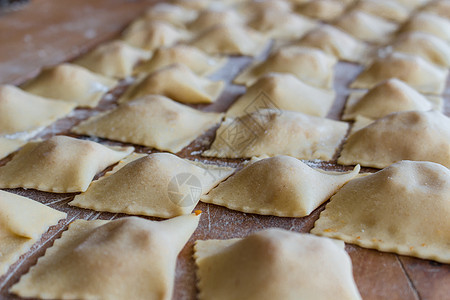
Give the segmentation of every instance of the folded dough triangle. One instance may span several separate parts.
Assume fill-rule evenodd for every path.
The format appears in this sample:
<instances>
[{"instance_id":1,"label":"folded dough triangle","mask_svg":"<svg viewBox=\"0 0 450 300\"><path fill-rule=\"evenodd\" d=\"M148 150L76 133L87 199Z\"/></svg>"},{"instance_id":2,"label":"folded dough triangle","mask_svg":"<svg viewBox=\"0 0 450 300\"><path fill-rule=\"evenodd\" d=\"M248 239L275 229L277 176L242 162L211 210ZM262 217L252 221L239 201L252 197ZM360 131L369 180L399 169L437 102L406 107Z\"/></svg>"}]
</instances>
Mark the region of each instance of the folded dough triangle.
<instances>
[{"instance_id":1,"label":"folded dough triangle","mask_svg":"<svg viewBox=\"0 0 450 300\"><path fill-rule=\"evenodd\" d=\"M154 94L162 95L183 103L211 103L217 100L224 88L225 83L222 81L214 81L204 78L199 77L186 66L178 63L163 68L147 75L128 88L124 95L119 99L119 103L139 98L147 95Z\"/></svg>"},{"instance_id":2,"label":"folded dough triangle","mask_svg":"<svg viewBox=\"0 0 450 300\"><path fill-rule=\"evenodd\" d=\"M326 116L333 103L335 96L335 92L321 89L306 84L291 74L270 73L258 79L253 85L248 88L247 92L236 100L226 113L227 117L233 117L245 115L261 109L276 109L300 112L310 115L324 117Z\"/></svg>"},{"instance_id":3,"label":"folded dough triangle","mask_svg":"<svg viewBox=\"0 0 450 300\"><path fill-rule=\"evenodd\" d=\"M142 215L166 218L170 218L181 215L191 213L197 204L201 195L206 193L212 188L231 174L234 170L233 168L221 167L214 165L208 165L179 158L174 155L166 153L154 153L135 160L127 164L114 173L92 183L86 192L76 196L69 205L101 211Z\"/></svg>"},{"instance_id":4,"label":"folded dough triangle","mask_svg":"<svg viewBox=\"0 0 450 300\"><path fill-rule=\"evenodd\" d=\"M280 229L271 228L250 235L242 239L197 241L194 248L195 252L194 256L198 268L197 273L199 293L197 297L201 300L213 299L218 300L236 299L259 300L281 299L285 300L296 299L337 299L356 300L361 298L353 278L351 261L343 246L330 239L320 238L307 234L296 233Z\"/></svg>"},{"instance_id":5,"label":"folded dough triangle","mask_svg":"<svg viewBox=\"0 0 450 300\"><path fill-rule=\"evenodd\" d=\"M178 255L198 225L199 216L188 215L161 222L151 221L135 217L131 217L110 221L97 220L93 221L77 220L71 224L69 228L46 252L45 256L39 259L37 264L12 287L9 291L23 297L60 299L171 299L175 277L176 260Z\"/></svg>"},{"instance_id":6,"label":"folded dough triangle","mask_svg":"<svg viewBox=\"0 0 450 300\"><path fill-rule=\"evenodd\" d=\"M420 92L432 94L441 94L444 90L448 73L447 69L440 68L431 64L420 57L401 53L392 53L386 57L375 59L366 69L362 71L351 85L350 88L365 89L371 88L380 82L392 78L397 78L405 82Z\"/></svg>"},{"instance_id":7,"label":"folded dough triangle","mask_svg":"<svg viewBox=\"0 0 450 300\"><path fill-rule=\"evenodd\" d=\"M287 155L302 159L315 159L330 160L333 156L346 134L349 127L348 123L312 116L296 112L266 109L256 111L241 117L225 119L217 131L215 139L210 149L201 154L207 156L233 158L247 158L255 156L264 156Z\"/></svg>"},{"instance_id":8,"label":"folded dough triangle","mask_svg":"<svg viewBox=\"0 0 450 300\"><path fill-rule=\"evenodd\" d=\"M95 107L99 102L106 92L113 88L117 83L117 81L91 72L84 68L73 64L65 63L44 70L35 78L24 84L22 87L25 91L42 97L55 99L77 103L79 107Z\"/></svg>"},{"instance_id":9,"label":"folded dough triangle","mask_svg":"<svg viewBox=\"0 0 450 300\"><path fill-rule=\"evenodd\" d=\"M298 13L309 17L315 19L328 22L332 21L341 15L345 11L346 7L345 3L342 1L328 0L317 0L313 1L305 1L305 3L299 4L295 10Z\"/></svg>"},{"instance_id":10,"label":"folded dough triangle","mask_svg":"<svg viewBox=\"0 0 450 300\"><path fill-rule=\"evenodd\" d=\"M0 159L2 159L15 151L27 143L27 141L20 139L12 139L8 138L0 137Z\"/></svg>"},{"instance_id":11,"label":"folded dough triangle","mask_svg":"<svg viewBox=\"0 0 450 300\"><path fill-rule=\"evenodd\" d=\"M383 168L401 160L430 161L442 164L447 167L450 167L450 118L437 111L430 111L426 112L418 111L409 111L390 114L351 134L345 144L338 161L339 164L350 165L358 163L363 166L379 168ZM356 122L355 126L359 127Z\"/></svg>"},{"instance_id":12,"label":"folded dough triangle","mask_svg":"<svg viewBox=\"0 0 450 300\"><path fill-rule=\"evenodd\" d=\"M318 49L294 46L280 49L270 55L266 60L255 63L246 69L234 79L234 83L239 84L244 84L248 86L252 85L260 77L270 72L289 73L294 75L301 80L311 85L321 88L331 89L333 82L334 67L337 62L335 58L328 55Z\"/></svg>"},{"instance_id":13,"label":"folded dough triangle","mask_svg":"<svg viewBox=\"0 0 450 300\"><path fill-rule=\"evenodd\" d=\"M116 150L94 142L77 139L65 136L55 136L47 140L36 142L29 142L15 155L13 159L4 166L0 167L0 188L18 188L16 187L28 188L57 193L64 193L85 191L96 174L118 161L132 152L134 147L123 147Z\"/></svg>"},{"instance_id":14,"label":"folded dough triangle","mask_svg":"<svg viewBox=\"0 0 450 300\"><path fill-rule=\"evenodd\" d=\"M264 51L268 42L267 38L252 29L239 25L232 24L234 25L226 24L228 25L217 25L203 32L194 39L190 44L210 54L236 55L257 56Z\"/></svg>"},{"instance_id":15,"label":"folded dough triangle","mask_svg":"<svg viewBox=\"0 0 450 300\"><path fill-rule=\"evenodd\" d=\"M0 136L21 132L34 130L40 127L46 127L58 119L63 117L71 112L75 107L76 103L65 102L47 99L27 93L12 85L0 85Z\"/></svg>"},{"instance_id":16,"label":"folded dough triangle","mask_svg":"<svg viewBox=\"0 0 450 300\"><path fill-rule=\"evenodd\" d=\"M123 78L131 75L133 69L139 62L150 58L150 52L137 48L131 46L121 41L118 40L103 44L74 61L73 63L84 67L96 73L111 77Z\"/></svg>"},{"instance_id":17,"label":"folded dough triangle","mask_svg":"<svg viewBox=\"0 0 450 300\"><path fill-rule=\"evenodd\" d=\"M170 99L163 96L151 95L143 98L128 102L120 105L116 108L97 115L87 120L72 128L72 132L85 135L96 136L113 140L147 146L176 153L185 147L197 137L213 126L221 121L223 114L221 113L203 112L175 102Z\"/></svg>"},{"instance_id":18,"label":"folded dough triangle","mask_svg":"<svg viewBox=\"0 0 450 300\"><path fill-rule=\"evenodd\" d=\"M252 213L264 215L273 215L283 217L302 217L307 216L339 190L345 184L359 173L359 166L349 173L328 173L324 171L313 169L296 158L285 156L277 156L271 158L263 159L248 165L212 190L206 195L201 197L202 202L211 203L247 213Z\"/></svg>"},{"instance_id":19,"label":"folded dough triangle","mask_svg":"<svg viewBox=\"0 0 450 300\"><path fill-rule=\"evenodd\" d=\"M30 248L50 226L55 225L61 219L65 218L66 214L58 211L25 197L10 193L0 190L0 276L6 273L10 265L16 261L23 254L27 252Z\"/></svg>"},{"instance_id":20,"label":"folded dough triangle","mask_svg":"<svg viewBox=\"0 0 450 300\"><path fill-rule=\"evenodd\" d=\"M323 25L306 34L302 39L293 43L292 46L299 46L317 48L341 60L353 62L365 62L371 48L365 43L359 40L339 29L330 25Z\"/></svg>"},{"instance_id":21,"label":"folded dough triangle","mask_svg":"<svg viewBox=\"0 0 450 300\"><path fill-rule=\"evenodd\" d=\"M426 33L420 32L407 32L397 37L396 41L390 47L396 52L400 52L420 56L429 62L441 67L446 68L450 68L450 45L442 39Z\"/></svg>"},{"instance_id":22,"label":"folded dough triangle","mask_svg":"<svg viewBox=\"0 0 450 300\"><path fill-rule=\"evenodd\" d=\"M435 14L424 12L422 12L417 14L412 17L401 27L400 32L422 32L430 34L442 39L446 41L446 42L450 42L450 20L439 16Z\"/></svg>"},{"instance_id":23,"label":"folded dough triangle","mask_svg":"<svg viewBox=\"0 0 450 300\"><path fill-rule=\"evenodd\" d=\"M204 76L209 75L221 68L226 63L226 58L211 56L194 47L180 44L169 48L160 48L155 51L151 59L139 65L134 71L134 73L150 73L176 63L180 63L185 65L196 74L200 76Z\"/></svg>"},{"instance_id":24,"label":"folded dough triangle","mask_svg":"<svg viewBox=\"0 0 450 300\"><path fill-rule=\"evenodd\" d=\"M405 21L409 18L410 13L410 9L407 8L399 3L395 1L387 0L361 0L356 3L353 9L372 15L385 19L392 22L401 23Z\"/></svg>"},{"instance_id":25,"label":"folded dough triangle","mask_svg":"<svg viewBox=\"0 0 450 300\"><path fill-rule=\"evenodd\" d=\"M419 257L423 259L431 259L445 263L450 263L449 243L450 239L450 191L450 171L443 166L430 162L423 162L401 161L386 168L372 175L356 179L350 182L334 195L316 223L312 233L343 240L367 248L373 248L378 250Z\"/></svg>"},{"instance_id":26,"label":"folded dough triangle","mask_svg":"<svg viewBox=\"0 0 450 300\"><path fill-rule=\"evenodd\" d=\"M380 83L368 91L363 93L357 92L351 93L347 101L342 119L345 120L354 120L358 115L372 119L378 119L394 112L407 111L413 110L420 111L427 111L433 109L442 110L442 98L436 97L429 99L418 92L402 81L395 78L393 78Z\"/></svg>"},{"instance_id":27,"label":"folded dough triangle","mask_svg":"<svg viewBox=\"0 0 450 300\"><path fill-rule=\"evenodd\" d=\"M398 28L397 24L387 21L383 19L360 11L355 10L345 14L334 23L334 26L340 28L355 37L363 41L373 43L382 44L387 42Z\"/></svg>"},{"instance_id":28,"label":"folded dough triangle","mask_svg":"<svg viewBox=\"0 0 450 300\"><path fill-rule=\"evenodd\" d=\"M220 25L244 25L244 18L233 9L206 9L199 12L197 18L187 25L188 29L194 32L201 32L209 29L215 26Z\"/></svg>"}]
</instances>

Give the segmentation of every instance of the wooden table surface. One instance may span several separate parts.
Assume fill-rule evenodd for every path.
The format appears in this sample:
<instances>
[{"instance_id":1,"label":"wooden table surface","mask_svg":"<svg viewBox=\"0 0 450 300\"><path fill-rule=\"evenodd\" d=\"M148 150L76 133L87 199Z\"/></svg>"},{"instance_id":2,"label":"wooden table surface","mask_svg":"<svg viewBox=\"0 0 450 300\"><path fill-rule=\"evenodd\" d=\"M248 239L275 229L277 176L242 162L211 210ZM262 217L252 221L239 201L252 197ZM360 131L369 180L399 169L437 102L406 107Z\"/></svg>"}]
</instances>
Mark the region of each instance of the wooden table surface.
<instances>
[{"instance_id":1,"label":"wooden table surface","mask_svg":"<svg viewBox=\"0 0 450 300\"><path fill-rule=\"evenodd\" d=\"M98 44L115 37L124 26L141 13L153 1L99 0L60 0L56 1L42 0L34 0L20 11L9 13L0 17L0 84L12 83L18 84L31 77L36 75L41 67L51 65L70 60ZM364 299L450 299L450 266L431 261L365 249L352 245L347 245L346 249L352 259L355 280ZM200 203L197 208L203 211L200 225L189 242L180 254L177 265L174 299L196 299L195 274L195 267L192 255L193 242L198 239L223 239L246 236L250 233L269 227L277 227L299 232L309 232L325 205L323 205L306 218L285 218L248 214L227 209L223 207ZM8 289L27 271L74 219L113 219L124 215L97 212L67 206L75 194L55 194L23 189L14 189L9 191L23 195L68 213L68 218L52 228L16 263L12 266L6 275L0 277L0 299L19 299L8 293ZM227 66L213 77L227 80L227 88L216 104L208 105L198 105L194 107L207 111L225 111L238 95L246 90L242 87L229 84L230 80L252 60L244 57L229 58ZM339 119L348 91L347 86L362 67L346 63L339 63L336 69L335 88L338 94L336 101L327 117L334 119ZM38 136L45 137L61 133L68 134L68 130L75 124L91 115L94 110L77 109L75 114L52 125ZM205 159L195 153L209 148L216 130L212 129L177 154L182 157ZM335 160L328 162L310 163L331 170L345 170L349 168L336 165ZM104 110L115 106L114 101L104 99L96 110ZM207 159L225 165L236 166L241 160L226 160ZM446 100L445 113L450 116L450 95L448 87L445 96ZM124 83L111 93L117 97L124 89ZM137 146L137 151L150 153L152 149ZM11 158L5 158L0 164L4 164ZM99 142L112 143L99 138Z\"/></svg>"}]
</instances>

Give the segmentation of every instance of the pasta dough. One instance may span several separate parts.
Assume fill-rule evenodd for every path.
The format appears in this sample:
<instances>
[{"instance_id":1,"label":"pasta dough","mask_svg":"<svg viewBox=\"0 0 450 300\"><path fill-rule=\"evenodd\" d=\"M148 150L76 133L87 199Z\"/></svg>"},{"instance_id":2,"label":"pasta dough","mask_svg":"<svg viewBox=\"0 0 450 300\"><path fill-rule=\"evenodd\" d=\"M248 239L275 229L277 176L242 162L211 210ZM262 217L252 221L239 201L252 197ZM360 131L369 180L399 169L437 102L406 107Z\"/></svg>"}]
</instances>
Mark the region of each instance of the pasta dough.
<instances>
[{"instance_id":1,"label":"pasta dough","mask_svg":"<svg viewBox=\"0 0 450 300\"><path fill-rule=\"evenodd\" d=\"M148 20L165 22L173 25L180 28L185 28L187 23L193 20L197 17L198 13L196 10L168 3L161 2L151 7L151 8L146 11L143 17Z\"/></svg>"},{"instance_id":2,"label":"pasta dough","mask_svg":"<svg viewBox=\"0 0 450 300\"><path fill-rule=\"evenodd\" d=\"M193 162L179 158L174 155L166 153L155 153L138 159L127 164L115 173L106 176L97 181L93 182L86 192L76 196L69 205L103 211L151 216L166 218L170 218L180 215L191 213L197 204L201 195L206 193L221 181L232 173L235 169Z\"/></svg>"},{"instance_id":3,"label":"pasta dough","mask_svg":"<svg viewBox=\"0 0 450 300\"><path fill-rule=\"evenodd\" d=\"M239 25L229 25L217 25L203 32L192 41L191 45L196 47L210 54L236 55L257 56L265 50L267 42L267 38L252 29Z\"/></svg>"},{"instance_id":4,"label":"pasta dough","mask_svg":"<svg viewBox=\"0 0 450 300\"><path fill-rule=\"evenodd\" d=\"M19 139L12 139L8 138L0 137L0 159L2 159L15 151L27 143L25 140Z\"/></svg>"},{"instance_id":5,"label":"pasta dough","mask_svg":"<svg viewBox=\"0 0 450 300\"><path fill-rule=\"evenodd\" d=\"M261 109L277 109L300 112L315 116L325 117L333 103L335 96L335 91L325 90L310 86L304 83L291 74L287 74L269 73L261 78L248 88L247 92L236 100L226 113L227 117L233 117L245 115Z\"/></svg>"},{"instance_id":6,"label":"pasta dough","mask_svg":"<svg viewBox=\"0 0 450 300\"><path fill-rule=\"evenodd\" d=\"M97 220L93 221L77 220L71 224L68 231L64 232L61 238L55 241L54 245L46 251L45 256L39 259L37 264L12 287L9 291L22 297L64 299L171 299L175 277L176 258L198 225L199 216L188 215L161 222L151 221L135 217L123 218L111 221Z\"/></svg>"},{"instance_id":7,"label":"pasta dough","mask_svg":"<svg viewBox=\"0 0 450 300\"><path fill-rule=\"evenodd\" d=\"M76 103L65 102L47 99L27 93L11 85L0 85L0 135L4 135L34 130L40 127L44 127L63 117L71 112L75 107Z\"/></svg>"},{"instance_id":8,"label":"pasta dough","mask_svg":"<svg viewBox=\"0 0 450 300\"><path fill-rule=\"evenodd\" d=\"M8 269L20 256L28 251L31 247L50 226L54 225L61 219L65 218L66 214L58 211L27 198L0 190L0 276L4 275Z\"/></svg>"},{"instance_id":9,"label":"pasta dough","mask_svg":"<svg viewBox=\"0 0 450 300\"><path fill-rule=\"evenodd\" d=\"M339 164L349 165L358 163L364 166L379 168L383 168L401 160L430 161L442 164L450 168L450 119L441 113L436 111L421 112L417 111L408 111L390 114L359 130L351 134L345 144L338 161ZM355 126L359 127L357 123Z\"/></svg>"},{"instance_id":10,"label":"pasta dough","mask_svg":"<svg viewBox=\"0 0 450 300\"><path fill-rule=\"evenodd\" d=\"M206 156L236 158L244 158L256 156L264 156L287 155L302 159L315 159L330 160L346 134L349 126L347 123L307 115L295 112L264 109L236 118L227 118L218 129L215 139L209 150L205 151L202 155Z\"/></svg>"},{"instance_id":11,"label":"pasta dough","mask_svg":"<svg viewBox=\"0 0 450 300\"><path fill-rule=\"evenodd\" d=\"M96 174L103 170L110 165L115 163L133 151L134 147L125 147L115 150L94 142L81 140L65 136L54 136L48 140L37 142L29 142L15 155L13 159L4 166L0 167L0 188L15 188L19 187L28 188L57 193L64 193L85 191Z\"/></svg>"},{"instance_id":12,"label":"pasta dough","mask_svg":"<svg viewBox=\"0 0 450 300\"><path fill-rule=\"evenodd\" d=\"M427 111L433 109L442 110L442 98L436 97L428 99L405 83L397 79L392 78L377 85L367 92L353 92L348 98L342 119L345 120L354 120L358 115L372 119L377 119L385 116L391 113L396 112L413 110L420 111Z\"/></svg>"},{"instance_id":13,"label":"pasta dough","mask_svg":"<svg viewBox=\"0 0 450 300\"><path fill-rule=\"evenodd\" d=\"M332 21L338 17L344 12L346 7L345 4L339 1L331 0L317 0L313 1L309 1L299 6L295 11L306 16L324 21Z\"/></svg>"},{"instance_id":14,"label":"pasta dough","mask_svg":"<svg viewBox=\"0 0 450 300\"><path fill-rule=\"evenodd\" d=\"M266 60L253 64L236 77L234 81L237 84L251 85L258 80L258 78L270 72L289 73L294 75L301 80L311 85L321 88L331 89L333 82L333 69L336 63L336 59L326 54L321 50L303 47L287 47L279 50L270 55Z\"/></svg>"},{"instance_id":15,"label":"pasta dough","mask_svg":"<svg viewBox=\"0 0 450 300\"><path fill-rule=\"evenodd\" d=\"M226 60L225 58L210 56L197 48L186 45L178 45L168 48L163 48L157 49L151 59L141 64L135 69L135 73L149 73L154 72L160 69L176 63L180 63L185 65L196 74L200 76L204 76L209 75L219 69L225 64Z\"/></svg>"},{"instance_id":16,"label":"pasta dough","mask_svg":"<svg viewBox=\"0 0 450 300\"><path fill-rule=\"evenodd\" d=\"M175 102L163 96L151 95L143 98L122 104L116 108L88 119L72 129L74 133L101 137L155 148L176 153L185 147L189 145L189 143L208 129L221 121L223 114L202 112Z\"/></svg>"},{"instance_id":17,"label":"pasta dough","mask_svg":"<svg viewBox=\"0 0 450 300\"><path fill-rule=\"evenodd\" d=\"M436 0L438 1L433 1L422 8L422 12L423 11L430 13L435 14L444 18L450 19L450 2L447 0Z\"/></svg>"},{"instance_id":18,"label":"pasta dough","mask_svg":"<svg viewBox=\"0 0 450 300\"><path fill-rule=\"evenodd\" d=\"M243 239L197 241L194 248L195 252L194 256L198 269L197 273L199 293L197 297L201 300L213 299L217 300L234 299L260 300L279 299L361 299L352 274L352 267L350 258L343 248L343 244L338 244L330 239L316 237L312 235L296 233L279 229L272 228L254 233Z\"/></svg>"},{"instance_id":19,"label":"pasta dough","mask_svg":"<svg viewBox=\"0 0 450 300\"><path fill-rule=\"evenodd\" d=\"M224 88L224 81L214 81L204 78L199 77L186 66L182 64L173 64L149 74L130 86L124 94L119 100L120 103L139 98L147 95L154 94L162 95L173 99L173 100L185 103L211 103L217 100Z\"/></svg>"},{"instance_id":20,"label":"pasta dough","mask_svg":"<svg viewBox=\"0 0 450 300\"><path fill-rule=\"evenodd\" d=\"M111 77L123 78L131 75L133 69L139 62L150 58L150 53L147 51L133 47L121 41L113 41L99 46L92 51L84 55L80 58L74 61L74 64L82 66L96 73Z\"/></svg>"},{"instance_id":21,"label":"pasta dough","mask_svg":"<svg viewBox=\"0 0 450 300\"><path fill-rule=\"evenodd\" d=\"M95 107L108 90L116 86L117 81L91 72L82 67L72 64L64 63L51 68L45 69L35 78L24 84L22 87L25 91L42 97L55 99L77 103L78 107Z\"/></svg>"},{"instance_id":22,"label":"pasta dough","mask_svg":"<svg viewBox=\"0 0 450 300\"><path fill-rule=\"evenodd\" d=\"M199 32L210 29L212 27L219 25L244 25L244 20L242 16L238 14L235 10L228 9L222 10L209 9L207 10L201 11L196 19L188 25L189 30L196 32Z\"/></svg>"},{"instance_id":23,"label":"pasta dough","mask_svg":"<svg viewBox=\"0 0 450 300\"><path fill-rule=\"evenodd\" d=\"M316 223L312 233L343 240L363 247L439 261L445 263L450 263L449 245L450 241L450 220L448 216L450 212L450 170L438 164L430 162L423 162L401 161L386 168L374 174L353 180L346 185L334 195Z\"/></svg>"},{"instance_id":24,"label":"pasta dough","mask_svg":"<svg viewBox=\"0 0 450 300\"><path fill-rule=\"evenodd\" d=\"M392 78L396 78L403 81L420 92L432 94L440 94L444 91L448 70L440 68L431 64L420 57L401 53L393 53L384 58L377 58L361 73L357 77L350 87L353 88L371 88L382 81Z\"/></svg>"},{"instance_id":25,"label":"pasta dough","mask_svg":"<svg viewBox=\"0 0 450 300\"><path fill-rule=\"evenodd\" d=\"M252 213L264 215L273 215L283 217L303 217L309 215L318 207L332 196L342 186L357 175L359 171L359 165L351 172L340 175L310 168L298 159L287 156L277 156L272 158L263 159L247 166L225 181L221 183L206 195L201 197L202 202L211 203L247 213Z\"/></svg>"},{"instance_id":26,"label":"pasta dough","mask_svg":"<svg viewBox=\"0 0 450 300\"><path fill-rule=\"evenodd\" d=\"M422 12L411 17L408 22L405 23L400 30L400 32L422 32L430 34L442 39L450 43L450 20L443 18L431 13Z\"/></svg>"},{"instance_id":27,"label":"pasta dough","mask_svg":"<svg viewBox=\"0 0 450 300\"><path fill-rule=\"evenodd\" d=\"M363 0L356 3L354 9L385 19L389 21L401 23L405 21L409 16L410 10L404 6L394 1L388 0Z\"/></svg>"}]
</instances>

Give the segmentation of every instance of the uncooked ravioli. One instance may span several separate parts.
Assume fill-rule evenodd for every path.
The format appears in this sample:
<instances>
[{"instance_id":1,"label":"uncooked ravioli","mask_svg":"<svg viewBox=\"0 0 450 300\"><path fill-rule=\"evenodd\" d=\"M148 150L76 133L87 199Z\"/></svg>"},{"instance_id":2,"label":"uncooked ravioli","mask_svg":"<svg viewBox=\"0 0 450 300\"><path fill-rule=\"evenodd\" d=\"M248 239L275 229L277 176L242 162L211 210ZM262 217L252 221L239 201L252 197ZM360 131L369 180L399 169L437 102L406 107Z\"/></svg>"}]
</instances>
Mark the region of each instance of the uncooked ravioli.
<instances>
[{"instance_id":1,"label":"uncooked ravioli","mask_svg":"<svg viewBox=\"0 0 450 300\"><path fill-rule=\"evenodd\" d=\"M404 6L394 1L388 0L362 0L357 2L353 9L367 13L393 22L400 23L404 22L408 18L410 14L410 10Z\"/></svg>"},{"instance_id":2,"label":"uncooked ravioli","mask_svg":"<svg viewBox=\"0 0 450 300\"><path fill-rule=\"evenodd\" d=\"M69 205L103 211L151 216L166 218L170 218L180 215L191 213L197 204L202 194L206 194L209 190L234 172L234 168L221 167L182 159L174 155L166 153L155 153L137 159L123 166L116 172L109 173L99 180L92 183L86 192L76 196Z\"/></svg>"},{"instance_id":3,"label":"uncooked ravioli","mask_svg":"<svg viewBox=\"0 0 450 300\"><path fill-rule=\"evenodd\" d=\"M96 174L118 161L132 152L134 147L117 147L114 149L94 142L77 139L65 136L55 136L47 140L30 142L23 147L13 158L10 162L0 168L0 188L31 188L43 191L58 193L78 192L85 191Z\"/></svg>"},{"instance_id":4,"label":"uncooked ravioli","mask_svg":"<svg viewBox=\"0 0 450 300\"><path fill-rule=\"evenodd\" d=\"M445 263L450 263L450 217L450 169L436 163L426 162L401 161L374 174L350 181L334 195L316 222L314 228L311 232L315 234L340 239L367 248L373 248L378 250L419 257L423 259L430 259Z\"/></svg>"},{"instance_id":5,"label":"uncooked ravioli","mask_svg":"<svg viewBox=\"0 0 450 300\"><path fill-rule=\"evenodd\" d=\"M356 300L361 298L353 278L351 261L342 244L330 239L316 237L312 235L296 233L284 230L271 228L250 235L242 239L197 241L194 248L195 252L194 256L197 267L197 276L199 292L198 296L199 300L217 300L240 299L252 300L293 299L335 299Z\"/></svg>"},{"instance_id":6,"label":"uncooked ravioli","mask_svg":"<svg viewBox=\"0 0 450 300\"><path fill-rule=\"evenodd\" d=\"M217 100L224 88L224 81L214 81L204 78L198 76L185 65L177 63L158 70L138 80L137 82L130 86L119 100L119 103L128 101L152 94L162 95L183 103L211 103Z\"/></svg>"},{"instance_id":7,"label":"uncooked ravioli","mask_svg":"<svg viewBox=\"0 0 450 300\"><path fill-rule=\"evenodd\" d=\"M27 252L34 243L37 242L41 235L46 232L49 227L58 223L58 220L66 218L66 214L46 206L28 198L0 190L0 276L6 273L11 264L18 260L21 255Z\"/></svg>"},{"instance_id":8,"label":"uncooked ravioli","mask_svg":"<svg viewBox=\"0 0 450 300\"><path fill-rule=\"evenodd\" d=\"M244 25L244 18L235 11L236 10L228 9L219 10L213 9L205 9L207 10L200 11L196 19L191 22L187 26L190 31L197 32L199 33L206 30L218 25Z\"/></svg>"},{"instance_id":9,"label":"uncooked ravioli","mask_svg":"<svg viewBox=\"0 0 450 300\"><path fill-rule=\"evenodd\" d=\"M92 221L80 220L75 220L63 234L28 273L21 277L18 283L12 286L10 292L25 298L78 299L147 299L168 300L172 298L177 256L197 227L200 216L188 215L160 222L134 217L123 218L111 221L97 220Z\"/></svg>"},{"instance_id":10,"label":"uncooked ravioli","mask_svg":"<svg viewBox=\"0 0 450 300\"><path fill-rule=\"evenodd\" d=\"M239 211L264 215L273 215L283 217L303 217L308 215L328 199L345 184L359 173L359 165L351 172L339 174L335 172L330 173L320 170L313 169L297 159L289 156L276 156L260 160L248 165L210 191L207 195L201 197L201 201L223 206Z\"/></svg>"},{"instance_id":11,"label":"uncooked ravioli","mask_svg":"<svg viewBox=\"0 0 450 300\"><path fill-rule=\"evenodd\" d=\"M401 27L400 32L422 32L430 34L442 39L446 41L446 42L450 42L450 20L431 13L423 12L417 14L412 17Z\"/></svg>"},{"instance_id":12,"label":"uncooked ravioli","mask_svg":"<svg viewBox=\"0 0 450 300\"><path fill-rule=\"evenodd\" d=\"M345 11L346 5L340 1L328 0L316 0L314 1L308 1L305 3L298 6L295 11L300 14L307 16L311 18L329 22L332 21L338 17Z\"/></svg>"},{"instance_id":13,"label":"uncooked ravioli","mask_svg":"<svg viewBox=\"0 0 450 300\"><path fill-rule=\"evenodd\" d=\"M247 92L236 100L226 113L227 117L233 117L245 115L264 108L269 109L267 108L300 112L315 116L325 117L334 102L335 92L314 87L307 84L290 74L274 73L269 73L261 78L248 88Z\"/></svg>"},{"instance_id":14,"label":"uncooked ravioli","mask_svg":"<svg viewBox=\"0 0 450 300\"><path fill-rule=\"evenodd\" d=\"M359 164L363 166L379 168L383 168L401 160L430 161L435 162L450 168L450 118L437 111L407 111L403 112L393 113L379 119L367 126L352 133L347 140L339 158L337 163L346 165ZM356 122L355 126L360 127Z\"/></svg>"},{"instance_id":15,"label":"uncooked ravioli","mask_svg":"<svg viewBox=\"0 0 450 300\"><path fill-rule=\"evenodd\" d=\"M270 109L264 109L236 118L226 118L217 131L215 139L209 150L203 152L202 155L207 156L233 158L247 158L255 156L264 156L287 155L302 159L315 159L330 160L333 156L346 134L349 127L348 123L317 117L295 112Z\"/></svg>"},{"instance_id":16,"label":"uncooked ravioli","mask_svg":"<svg viewBox=\"0 0 450 300\"><path fill-rule=\"evenodd\" d=\"M27 143L27 141L20 139L13 139L2 137L0 137L0 160L17 150L21 147Z\"/></svg>"},{"instance_id":17,"label":"uncooked ravioli","mask_svg":"<svg viewBox=\"0 0 450 300\"><path fill-rule=\"evenodd\" d=\"M196 10L164 2L160 2L150 8L144 13L143 18L150 20L157 21L165 22L177 27L181 28L185 28L187 23L193 20L197 17L198 13Z\"/></svg>"}]
</instances>

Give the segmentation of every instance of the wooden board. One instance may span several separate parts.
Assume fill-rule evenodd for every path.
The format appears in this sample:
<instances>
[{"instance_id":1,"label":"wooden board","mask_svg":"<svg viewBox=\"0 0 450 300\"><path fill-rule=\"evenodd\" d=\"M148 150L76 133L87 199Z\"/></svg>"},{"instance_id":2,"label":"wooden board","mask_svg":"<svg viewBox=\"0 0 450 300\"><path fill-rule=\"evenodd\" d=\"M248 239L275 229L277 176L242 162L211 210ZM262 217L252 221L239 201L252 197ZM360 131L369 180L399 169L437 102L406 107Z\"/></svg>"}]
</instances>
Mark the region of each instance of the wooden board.
<instances>
[{"instance_id":1,"label":"wooden board","mask_svg":"<svg viewBox=\"0 0 450 300\"><path fill-rule=\"evenodd\" d=\"M147 7L151 1L99 0L95 1L83 0L72 1L68 0L51 1L47 0L35 0L23 10L0 17L0 83L20 83L36 74L42 66L51 65L70 60L97 44L112 38L119 33L121 29ZM450 266L430 261L370 250L347 244L346 249L352 258L355 280L364 299L450 299ZM246 236L250 233L269 227L276 227L299 232L309 232L325 205L323 205L306 218L284 218L241 213L218 206L200 203L197 208L203 211L199 227L179 256L177 266L174 299L196 299L195 265L192 256L192 244L197 239L223 239ZM69 223L76 219L114 219L125 215L98 212L67 206L75 194L55 194L23 189L14 189L9 191L26 196L45 204L68 213L68 218L50 229L33 248L11 267L7 274L0 278L0 299L20 299L8 293L8 289L24 274L67 227ZM212 77L227 80L227 89L216 104L208 105L195 105L196 108L207 111L225 111L238 95L246 90L242 87L229 84L232 78L243 68L250 63L251 59L243 57L232 57L225 68ZM362 67L346 63L339 63L336 69L335 88L338 94L337 99L327 117L339 120L348 92L347 86ZM78 109L72 117L58 121L39 135L45 138L55 134L66 133L75 124L91 115L95 111L108 109L115 106L114 101L104 99L96 110ZM214 137L215 129L211 129L178 154L179 156L204 160L198 153L202 150L208 149ZM310 163L329 170L345 170L349 167L336 166L335 161L321 163L311 162ZM225 165L237 166L241 159L227 160L207 159ZM450 93L446 90L446 114L450 115ZM111 93L116 96L123 92L125 85L123 84ZM136 147L139 152L152 152L148 147ZM0 161L0 165L6 163L10 158ZM105 140L98 139L102 142L114 144Z\"/></svg>"}]
</instances>

